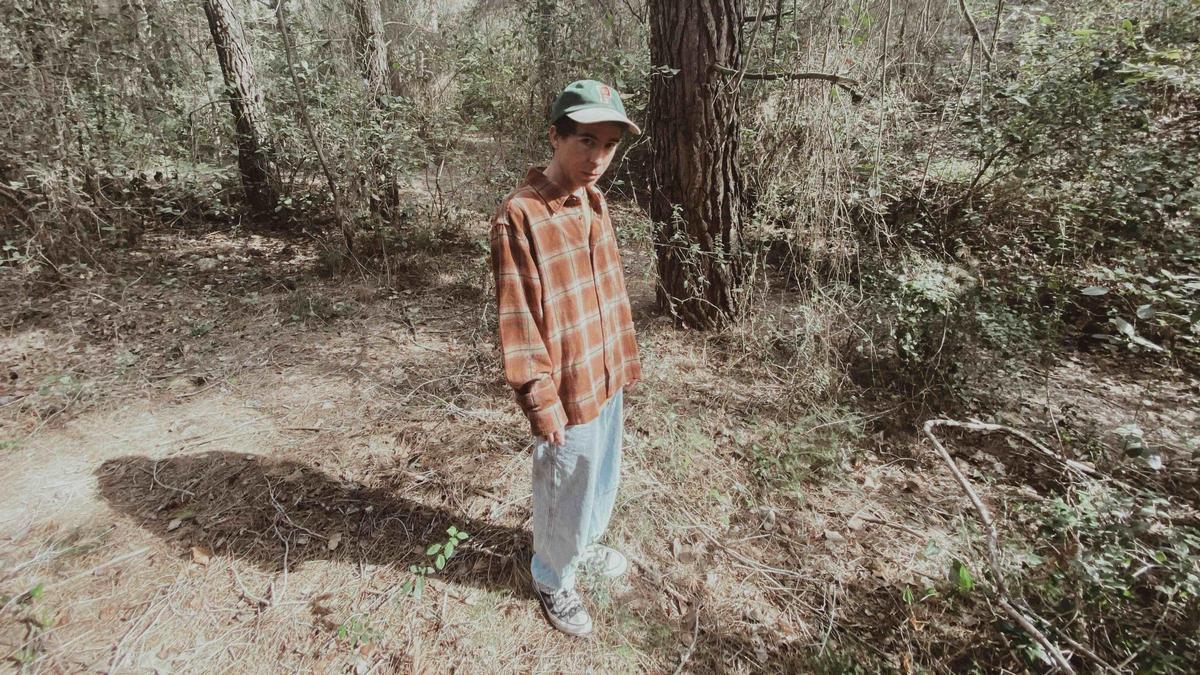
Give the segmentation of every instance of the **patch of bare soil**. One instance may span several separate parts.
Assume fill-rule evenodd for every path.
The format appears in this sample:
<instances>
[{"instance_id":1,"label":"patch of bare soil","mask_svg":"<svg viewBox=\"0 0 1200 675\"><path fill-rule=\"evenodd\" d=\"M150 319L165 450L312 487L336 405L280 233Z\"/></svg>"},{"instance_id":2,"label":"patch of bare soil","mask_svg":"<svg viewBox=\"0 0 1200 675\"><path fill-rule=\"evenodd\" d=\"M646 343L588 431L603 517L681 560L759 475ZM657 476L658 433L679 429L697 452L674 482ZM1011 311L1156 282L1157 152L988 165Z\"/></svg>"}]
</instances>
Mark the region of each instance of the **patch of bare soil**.
<instances>
[{"instance_id":1,"label":"patch of bare soil","mask_svg":"<svg viewBox=\"0 0 1200 675\"><path fill-rule=\"evenodd\" d=\"M0 659L45 672L393 671L616 671L775 672L842 670L866 659L872 669L948 671L971 660L982 634L994 632L995 615L977 594L921 603L922 588L946 588L954 561L978 560L979 531L956 483L916 436L871 435L867 414L800 396L786 378L755 376L763 355L730 353L730 339L679 331L652 311L652 271L647 253L634 247L626 256L647 372L629 398L624 480L611 535L637 562L629 579L586 584L598 631L591 641L570 640L547 629L528 590L530 488L527 428L502 382L488 311L489 277L481 227L439 253L397 253L393 274L326 279L312 273L319 253L305 242L216 233L198 238L154 235L119 268L5 300L0 355L6 379L0 394ZM961 454L989 500L1010 499L998 453L978 444ZM469 534L441 570L422 572L451 527ZM1067 373L1052 373L1059 421L1072 397ZM1182 443L1195 404L1162 396L1188 410L1162 445ZM1002 665L1021 671L1029 666L1015 651ZM1091 370L1078 376L1091 387L1104 378Z\"/></svg>"}]
</instances>

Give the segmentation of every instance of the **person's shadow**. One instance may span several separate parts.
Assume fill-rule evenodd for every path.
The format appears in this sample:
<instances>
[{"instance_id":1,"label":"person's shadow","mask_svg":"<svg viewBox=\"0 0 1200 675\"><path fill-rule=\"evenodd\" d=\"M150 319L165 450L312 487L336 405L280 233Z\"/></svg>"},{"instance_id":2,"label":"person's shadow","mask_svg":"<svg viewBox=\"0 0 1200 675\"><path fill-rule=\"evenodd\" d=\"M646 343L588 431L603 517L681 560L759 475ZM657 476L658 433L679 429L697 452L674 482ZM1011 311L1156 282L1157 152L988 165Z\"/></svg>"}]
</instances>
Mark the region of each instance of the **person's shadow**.
<instances>
[{"instance_id":1,"label":"person's shadow","mask_svg":"<svg viewBox=\"0 0 1200 675\"><path fill-rule=\"evenodd\" d=\"M181 556L191 556L193 546L203 546L214 555L246 560L267 571L293 570L305 561L319 559L392 565L407 575L410 564L433 565L435 559L426 555L427 546L448 540L447 529L452 526L469 534L442 570L430 575L454 583L492 590L506 590L520 598L531 598L528 566L532 538L526 530L498 525L427 506L383 488L369 488L332 477L319 470L298 462L237 453L216 451L156 460L142 456L129 456L108 460L96 470L100 494L116 511L126 514L145 529L178 546Z\"/></svg>"}]
</instances>

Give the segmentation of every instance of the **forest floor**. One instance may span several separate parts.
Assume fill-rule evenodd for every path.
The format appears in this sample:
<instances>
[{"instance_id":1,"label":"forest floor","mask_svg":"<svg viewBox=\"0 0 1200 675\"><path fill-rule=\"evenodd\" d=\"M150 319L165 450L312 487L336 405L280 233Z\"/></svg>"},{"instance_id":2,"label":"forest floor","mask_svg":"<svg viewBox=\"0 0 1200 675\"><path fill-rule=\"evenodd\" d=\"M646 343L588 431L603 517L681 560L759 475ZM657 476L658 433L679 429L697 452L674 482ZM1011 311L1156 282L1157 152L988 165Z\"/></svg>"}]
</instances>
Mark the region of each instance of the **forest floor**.
<instances>
[{"instance_id":1,"label":"forest floor","mask_svg":"<svg viewBox=\"0 0 1200 675\"><path fill-rule=\"evenodd\" d=\"M637 562L625 580L584 582L598 630L591 640L573 640L548 629L528 588L530 467L528 430L503 383L487 312L490 285L484 223L458 241L396 259L386 275L321 277L312 242L234 232L149 234L117 262L21 297L0 289L0 606L0 660L41 672L442 672L689 671L810 671L854 663L863 653L899 671L966 663L999 615L979 592L936 604L904 597L906 588L944 587L956 561L969 561L982 576L982 539L961 489L913 426L888 425L885 408L806 401L734 339L679 330L653 310L652 265L645 247L628 249L626 261L646 372L627 400L626 459L611 540ZM1112 429L1135 422L1162 453L1164 468L1188 503L1197 504L1196 467L1187 451L1199 426L1196 380L1147 374L1099 355L1075 354L1048 368L1012 372L1001 419L1113 441ZM958 459L995 511L1046 492L1036 476L1061 470L994 438L955 436ZM470 535L443 569L429 574L420 596L407 592L427 551L452 526Z\"/></svg>"}]
</instances>

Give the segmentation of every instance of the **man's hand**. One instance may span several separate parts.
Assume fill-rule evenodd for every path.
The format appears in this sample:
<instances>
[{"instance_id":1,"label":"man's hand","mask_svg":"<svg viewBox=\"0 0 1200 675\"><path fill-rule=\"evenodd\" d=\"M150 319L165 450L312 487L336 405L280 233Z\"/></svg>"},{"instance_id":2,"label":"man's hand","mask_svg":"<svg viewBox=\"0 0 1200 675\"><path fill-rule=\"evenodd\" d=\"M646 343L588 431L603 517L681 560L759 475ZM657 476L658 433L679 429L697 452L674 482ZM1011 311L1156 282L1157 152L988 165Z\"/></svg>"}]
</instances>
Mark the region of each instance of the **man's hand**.
<instances>
[{"instance_id":1,"label":"man's hand","mask_svg":"<svg viewBox=\"0 0 1200 675\"><path fill-rule=\"evenodd\" d=\"M554 445L559 446L563 445L565 442L565 429L558 429L543 437L543 439Z\"/></svg>"}]
</instances>

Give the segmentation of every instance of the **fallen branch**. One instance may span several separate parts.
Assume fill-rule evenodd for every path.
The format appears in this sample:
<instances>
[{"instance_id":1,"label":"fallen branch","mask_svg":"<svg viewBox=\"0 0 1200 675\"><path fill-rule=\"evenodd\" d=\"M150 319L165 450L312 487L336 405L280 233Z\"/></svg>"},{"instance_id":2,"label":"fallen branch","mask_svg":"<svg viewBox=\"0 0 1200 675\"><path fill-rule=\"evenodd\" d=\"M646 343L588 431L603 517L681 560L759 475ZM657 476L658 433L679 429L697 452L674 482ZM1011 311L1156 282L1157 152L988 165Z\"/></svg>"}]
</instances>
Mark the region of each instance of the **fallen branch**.
<instances>
[{"instance_id":1,"label":"fallen branch","mask_svg":"<svg viewBox=\"0 0 1200 675\"><path fill-rule=\"evenodd\" d=\"M1023 440L1041 454L1062 464L1070 470L1087 477L1098 480L1105 480L1127 491L1133 491L1133 486L1104 474L1088 464L1067 458L1055 452L1026 433L1018 429L1003 425L985 423L974 420L967 422L945 419L929 420L936 426L944 426L988 433L1001 432L1011 434Z\"/></svg>"},{"instance_id":2,"label":"fallen branch","mask_svg":"<svg viewBox=\"0 0 1200 675\"><path fill-rule=\"evenodd\" d=\"M813 71L788 73L780 72L744 72L717 64L711 67L722 74L736 76L742 79L765 81L782 80L816 80L829 82L834 85L847 91L851 96L852 101L856 103L862 100L864 96L857 88L860 83L856 80L835 74Z\"/></svg>"},{"instance_id":3,"label":"fallen branch","mask_svg":"<svg viewBox=\"0 0 1200 675\"><path fill-rule=\"evenodd\" d=\"M923 430L973 505L977 513L987 535L987 553L989 565L992 571L1000 608L1011 618L1036 642L1041 645L1060 668L1069 673L1075 672L1060 649L1033 625L1032 621L1013 606L1008 594L998 554L998 534L989 510L979 496L946 449L933 433L933 428L937 426L956 426L960 424L952 420L933 419L924 423Z\"/></svg>"},{"instance_id":4,"label":"fallen branch","mask_svg":"<svg viewBox=\"0 0 1200 675\"><path fill-rule=\"evenodd\" d=\"M1060 668L1069 673L1075 672L1060 649L1034 624L1033 618L1045 625L1053 625L1026 607L1022 612L1010 598L999 562L998 547L998 533L990 512L944 446L932 432L935 427L944 426L978 431L1011 433L1026 441L1042 454L1060 461L1073 470L1092 478L1101 479L1106 477L1092 467L1062 457L1020 430L1008 426L988 424L976 421L967 422L945 419L933 419L925 422L923 430L973 505L987 534L988 562L994 576L998 604L1001 610L1012 619L1036 642L1041 645ZM1107 672L1120 672L1089 649L1058 631L1072 648ZM1129 487L1112 479L1107 479L1120 486Z\"/></svg>"}]
</instances>

